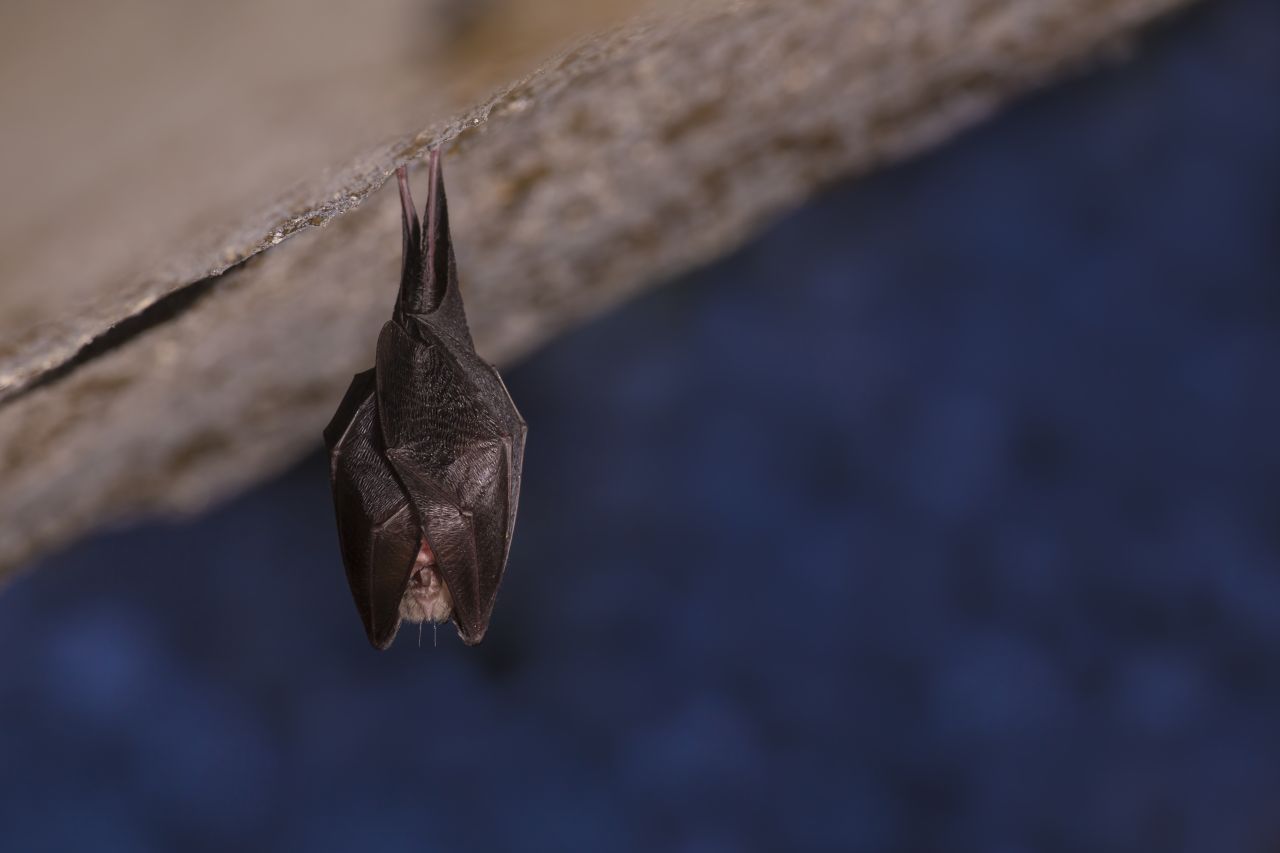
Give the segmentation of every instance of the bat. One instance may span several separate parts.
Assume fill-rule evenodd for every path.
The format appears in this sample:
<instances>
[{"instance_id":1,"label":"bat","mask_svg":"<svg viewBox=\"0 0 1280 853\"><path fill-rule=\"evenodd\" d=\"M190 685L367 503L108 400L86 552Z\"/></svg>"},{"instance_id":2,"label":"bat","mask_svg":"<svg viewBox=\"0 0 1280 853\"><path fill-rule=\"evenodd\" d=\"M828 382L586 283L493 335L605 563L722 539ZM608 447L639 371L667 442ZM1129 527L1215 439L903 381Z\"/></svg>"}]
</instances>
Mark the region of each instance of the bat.
<instances>
[{"instance_id":1,"label":"bat","mask_svg":"<svg viewBox=\"0 0 1280 853\"><path fill-rule=\"evenodd\" d=\"M370 643L382 651L391 645L402 621L437 623L452 619L463 642L473 646L485 636L507 561L519 498L526 426L496 369L476 355L458 284L438 148L430 154L428 199L421 224L411 196L406 167L397 168L403 227L403 271L392 317L380 330L373 368L355 375L331 422L324 430L342 559L350 589Z\"/></svg>"}]
</instances>

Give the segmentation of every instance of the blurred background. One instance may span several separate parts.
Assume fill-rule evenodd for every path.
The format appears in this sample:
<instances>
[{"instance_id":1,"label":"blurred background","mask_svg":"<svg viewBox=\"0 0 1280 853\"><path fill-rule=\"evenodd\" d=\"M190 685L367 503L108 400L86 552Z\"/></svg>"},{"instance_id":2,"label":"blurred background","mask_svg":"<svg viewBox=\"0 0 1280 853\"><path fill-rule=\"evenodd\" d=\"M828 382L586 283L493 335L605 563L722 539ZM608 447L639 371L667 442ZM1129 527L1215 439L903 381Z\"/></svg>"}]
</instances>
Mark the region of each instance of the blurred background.
<instances>
[{"instance_id":1,"label":"blurred background","mask_svg":"<svg viewBox=\"0 0 1280 853\"><path fill-rule=\"evenodd\" d=\"M0 592L0 850L455 850L1280 851L1280 295L1280 7L1269 0L1218 0L1158 27L1128 61L1052 88L919 160L830 191L731 256L558 339L504 375L530 426L521 512L506 580L484 645L465 649L448 626L378 654L367 645L342 574L322 453L234 501L185 523L153 523L99 535L41 561Z\"/></svg>"},{"instance_id":2,"label":"blurred background","mask_svg":"<svg viewBox=\"0 0 1280 853\"><path fill-rule=\"evenodd\" d=\"M509 79L526 73L562 44L655 3L651 0L559 0L535 5L512 0L231 0L222 3L68 0L53 7L38 0L5 0L0 9L0 178L7 197L0 213L0 357L31 325L57 318L98 297L101 280L173 263L174 243L202 229L222 235L229 221L279 200L282 192L358 155L370 146L472 104ZM110 228L103 228L104 211L111 211Z\"/></svg>"}]
</instances>

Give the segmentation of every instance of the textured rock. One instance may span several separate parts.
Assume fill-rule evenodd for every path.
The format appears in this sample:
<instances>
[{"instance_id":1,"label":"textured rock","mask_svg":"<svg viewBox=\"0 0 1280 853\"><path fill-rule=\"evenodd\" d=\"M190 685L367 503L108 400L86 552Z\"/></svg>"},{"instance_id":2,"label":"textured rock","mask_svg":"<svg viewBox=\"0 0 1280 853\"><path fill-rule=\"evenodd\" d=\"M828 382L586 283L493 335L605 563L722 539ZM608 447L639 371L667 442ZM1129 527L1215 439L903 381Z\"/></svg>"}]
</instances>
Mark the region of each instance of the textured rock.
<instances>
[{"instance_id":1,"label":"textured rock","mask_svg":"<svg viewBox=\"0 0 1280 853\"><path fill-rule=\"evenodd\" d=\"M917 5L887 0L807 0L793 3L703 2L686 11L657 12L589 40L475 107L390 144L380 145L223 229L197 228L187 239L165 238L165 261L144 273L114 270L73 313L47 318L31 333L8 336L0 351L0 566L9 567L100 523L146 511L192 510L283 467L312 446L351 374L369 364L375 333L394 297L400 237L392 194L375 192L398 163L418 160L433 145L444 144L454 228L468 306L481 351L499 361L512 359L560 329L740 242L760 223L831 181L911 154L984 116L1006 99L1096 54L1185 0L955 0Z\"/></svg>"}]
</instances>

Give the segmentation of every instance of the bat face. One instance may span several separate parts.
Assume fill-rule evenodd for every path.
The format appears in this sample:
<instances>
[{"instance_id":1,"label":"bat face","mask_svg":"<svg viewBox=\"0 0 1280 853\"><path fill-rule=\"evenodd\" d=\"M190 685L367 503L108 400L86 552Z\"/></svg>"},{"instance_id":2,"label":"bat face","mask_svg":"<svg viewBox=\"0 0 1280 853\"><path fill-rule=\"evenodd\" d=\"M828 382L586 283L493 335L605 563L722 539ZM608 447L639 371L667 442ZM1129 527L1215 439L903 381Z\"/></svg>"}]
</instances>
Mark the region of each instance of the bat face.
<instances>
[{"instance_id":1,"label":"bat face","mask_svg":"<svg viewBox=\"0 0 1280 853\"><path fill-rule=\"evenodd\" d=\"M495 369L476 356L459 293L438 152L432 152L424 234L410 196L405 167L397 171L403 212L405 253L401 285L392 319L384 325L378 340L374 368L356 375L325 433L341 549L349 585L371 643L381 650L391 645L401 622L439 622L451 618L465 643L477 644L485 634L507 560L518 502L526 427Z\"/></svg>"}]
</instances>

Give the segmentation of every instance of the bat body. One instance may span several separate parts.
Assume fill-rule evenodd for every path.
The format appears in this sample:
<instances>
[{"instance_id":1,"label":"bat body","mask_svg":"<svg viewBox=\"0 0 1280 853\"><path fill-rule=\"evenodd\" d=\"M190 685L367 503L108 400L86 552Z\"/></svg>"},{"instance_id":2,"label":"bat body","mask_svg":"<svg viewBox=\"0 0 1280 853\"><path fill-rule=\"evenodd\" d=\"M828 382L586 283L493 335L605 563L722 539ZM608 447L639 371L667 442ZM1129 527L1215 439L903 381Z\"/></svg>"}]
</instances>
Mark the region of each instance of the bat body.
<instances>
[{"instance_id":1,"label":"bat body","mask_svg":"<svg viewBox=\"0 0 1280 853\"><path fill-rule=\"evenodd\" d=\"M401 283L392 319L383 326L377 344L374 368L356 375L324 434L343 561L350 588L371 644L382 650L392 643L402 620L418 623L452 618L463 641L471 646L483 639L505 568L518 505L526 427L496 370L475 353L459 291L438 150L430 158L430 185L424 223L420 224L410 194L405 166L397 170L403 216L404 256Z\"/></svg>"}]
</instances>

